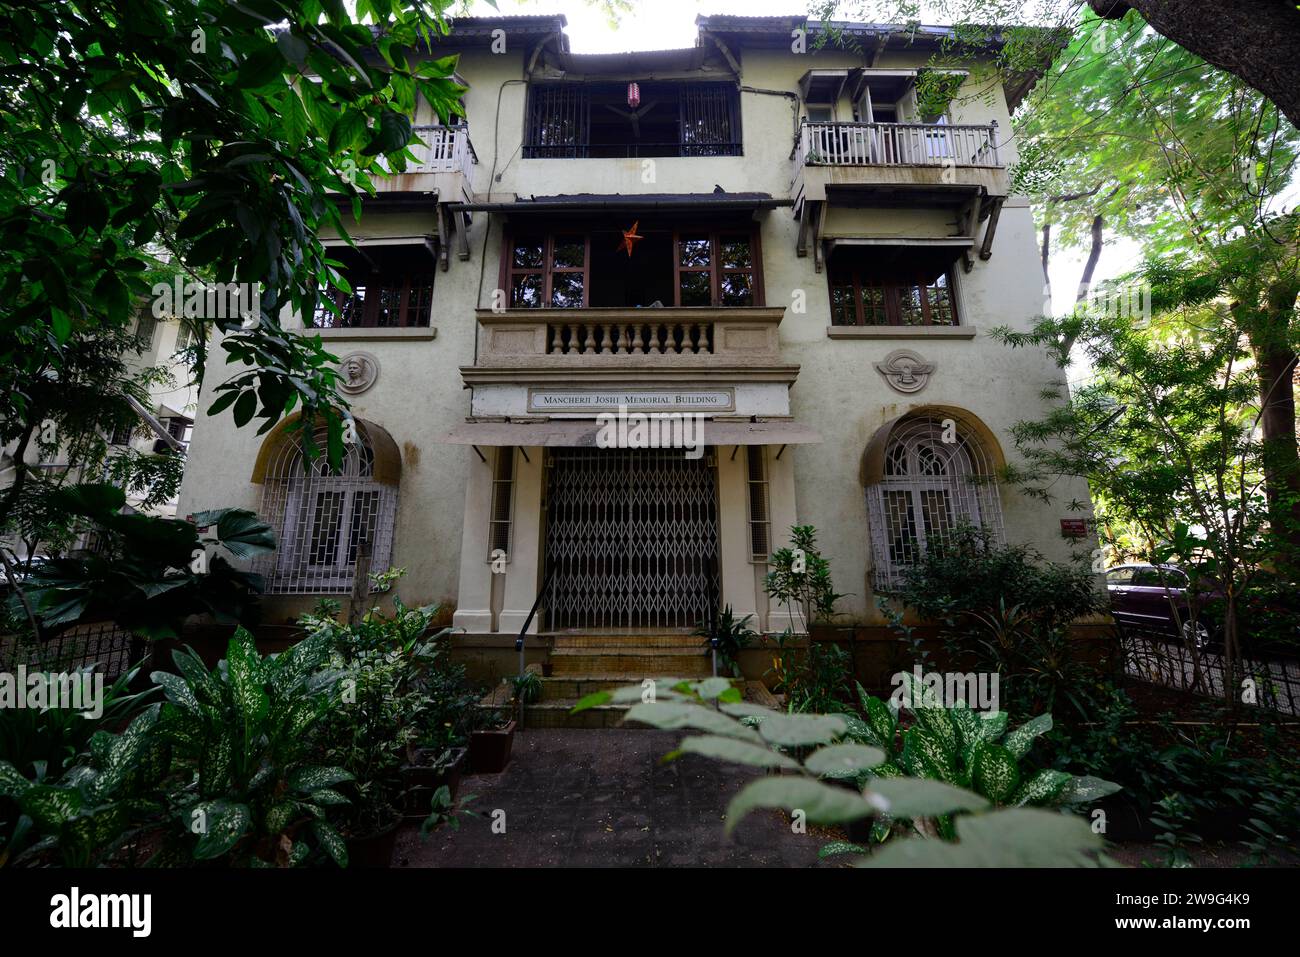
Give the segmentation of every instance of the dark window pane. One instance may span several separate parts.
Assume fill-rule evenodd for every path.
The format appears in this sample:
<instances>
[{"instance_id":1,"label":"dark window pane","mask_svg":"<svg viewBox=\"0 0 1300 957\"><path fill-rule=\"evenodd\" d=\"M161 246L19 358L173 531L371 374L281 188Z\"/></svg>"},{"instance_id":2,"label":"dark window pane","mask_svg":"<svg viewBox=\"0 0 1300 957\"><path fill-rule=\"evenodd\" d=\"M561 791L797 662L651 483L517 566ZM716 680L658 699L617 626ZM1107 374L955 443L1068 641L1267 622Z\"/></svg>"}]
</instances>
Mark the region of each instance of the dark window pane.
<instances>
[{"instance_id":1,"label":"dark window pane","mask_svg":"<svg viewBox=\"0 0 1300 957\"><path fill-rule=\"evenodd\" d=\"M585 266L585 242L582 236L560 236L555 239L553 254L553 267L581 269Z\"/></svg>"},{"instance_id":2,"label":"dark window pane","mask_svg":"<svg viewBox=\"0 0 1300 957\"><path fill-rule=\"evenodd\" d=\"M511 308L539 308L542 304L542 278L540 274L522 274L514 277L511 293Z\"/></svg>"},{"instance_id":3,"label":"dark window pane","mask_svg":"<svg viewBox=\"0 0 1300 957\"><path fill-rule=\"evenodd\" d=\"M752 268L752 261L749 238L741 237L731 237L720 240L720 256L722 268L727 269L747 269Z\"/></svg>"},{"instance_id":4,"label":"dark window pane","mask_svg":"<svg viewBox=\"0 0 1300 957\"><path fill-rule=\"evenodd\" d=\"M853 286L849 285L834 285L831 290L832 304L832 324L837 325L853 325L857 322L853 299Z\"/></svg>"},{"instance_id":5,"label":"dark window pane","mask_svg":"<svg viewBox=\"0 0 1300 957\"><path fill-rule=\"evenodd\" d=\"M679 259L681 267L708 267L711 262L711 244L708 237L682 237L679 241Z\"/></svg>"},{"instance_id":6,"label":"dark window pane","mask_svg":"<svg viewBox=\"0 0 1300 957\"><path fill-rule=\"evenodd\" d=\"M374 491L358 491L353 498L349 535L347 565L355 565L359 554L359 548L362 542L368 542L373 550L374 544L375 527L379 501L379 493Z\"/></svg>"},{"instance_id":7,"label":"dark window pane","mask_svg":"<svg viewBox=\"0 0 1300 957\"><path fill-rule=\"evenodd\" d=\"M904 325L920 325L924 323L921 302L921 289L913 284L898 287L898 294L900 317L900 323Z\"/></svg>"},{"instance_id":8,"label":"dark window pane","mask_svg":"<svg viewBox=\"0 0 1300 957\"><path fill-rule=\"evenodd\" d=\"M512 260L514 268L541 268L543 264L543 253L544 245L542 239L531 237L515 239Z\"/></svg>"},{"instance_id":9,"label":"dark window pane","mask_svg":"<svg viewBox=\"0 0 1300 957\"><path fill-rule=\"evenodd\" d=\"M881 325L888 324L885 288L877 286L863 286L861 290L864 323L868 325Z\"/></svg>"},{"instance_id":10,"label":"dark window pane","mask_svg":"<svg viewBox=\"0 0 1300 957\"><path fill-rule=\"evenodd\" d=\"M886 491L885 498L888 544L890 563L896 566L913 564L919 559L919 553L914 512L910 494L905 491Z\"/></svg>"},{"instance_id":11,"label":"dark window pane","mask_svg":"<svg viewBox=\"0 0 1300 957\"><path fill-rule=\"evenodd\" d=\"M583 273L572 273L560 272L552 275L552 285L551 306L562 308L578 308L583 306Z\"/></svg>"},{"instance_id":12,"label":"dark window pane","mask_svg":"<svg viewBox=\"0 0 1300 957\"><path fill-rule=\"evenodd\" d=\"M747 306L753 304L752 285L752 279L750 273L724 273L720 279L720 301L723 306Z\"/></svg>"},{"instance_id":13,"label":"dark window pane","mask_svg":"<svg viewBox=\"0 0 1300 957\"><path fill-rule=\"evenodd\" d=\"M321 492L317 494L313 517L310 544L307 557L308 565L332 565L335 560L338 543L339 525L342 507L342 494L338 492Z\"/></svg>"},{"instance_id":14,"label":"dark window pane","mask_svg":"<svg viewBox=\"0 0 1300 957\"><path fill-rule=\"evenodd\" d=\"M929 301L931 323L937 325L956 325L956 319L946 275L941 275L936 279L935 283L927 288L927 294Z\"/></svg>"},{"instance_id":15,"label":"dark window pane","mask_svg":"<svg viewBox=\"0 0 1300 957\"><path fill-rule=\"evenodd\" d=\"M380 327L393 327L399 325L399 315L402 290L400 286L385 285L378 290L379 299L376 315L376 325Z\"/></svg>"},{"instance_id":16,"label":"dark window pane","mask_svg":"<svg viewBox=\"0 0 1300 957\"><path fill-rule=\"evenodd\" d=\"M711 282L709 272L682 272L680 278L680 305L685 306L706 306L711 305Z\"/></svg>"},{"instance_id":17,"label":"dark window pane","mask_svg":"<svg viewBox=\"0 0 1300 957\"><path fill-rule=\"evenodd\" d=\"M415 286L410 291L407 308L405 325L416 327L427 327L430 322L430 314L433 290L431 285Z\"/></svg>"}]
</instances>

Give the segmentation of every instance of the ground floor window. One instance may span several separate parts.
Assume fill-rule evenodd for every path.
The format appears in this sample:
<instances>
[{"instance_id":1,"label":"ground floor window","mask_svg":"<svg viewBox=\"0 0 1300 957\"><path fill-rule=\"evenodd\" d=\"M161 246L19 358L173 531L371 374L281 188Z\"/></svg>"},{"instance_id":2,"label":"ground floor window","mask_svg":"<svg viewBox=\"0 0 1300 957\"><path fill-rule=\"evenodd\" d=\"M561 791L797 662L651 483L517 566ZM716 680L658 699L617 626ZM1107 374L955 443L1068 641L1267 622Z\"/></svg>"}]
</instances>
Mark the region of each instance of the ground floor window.
<instances>
[{"instance_id":1,"label":"ground floor window","mask_svg":"<svg viewBox=\"0 0 1300 957\"><path fill-rule=\"evenodd\" d=\"M942 542L959 523L987 527L1001 540L1002 516L991 461L979 442L954 419L935 416L909 417L894 425L885 448L882 472L866 489L876 587L885 591L899 584L907 568L916 564L932 545Z\"/></svg>"},{"instance_id":2,"label":"ground floor window","mask_svg":"<svg viewBox=\"0 0 1300 957\"><path fill-rule=\"evenodd\" d=\"M331 468L323 455L306 465L299 445L287 441L266 474L262 515L277 528L278 549L267 575L266 592L283 594L344 593L351 591L361 555L368 550L371 570L386 570L390 561L397 496L397 487L377 482L374 476L374 449L359 425L357 442L347 446L340 468ZM325 448L326 432L322 426L314 435L318 448Z\"/></svg>"}]
</instances>

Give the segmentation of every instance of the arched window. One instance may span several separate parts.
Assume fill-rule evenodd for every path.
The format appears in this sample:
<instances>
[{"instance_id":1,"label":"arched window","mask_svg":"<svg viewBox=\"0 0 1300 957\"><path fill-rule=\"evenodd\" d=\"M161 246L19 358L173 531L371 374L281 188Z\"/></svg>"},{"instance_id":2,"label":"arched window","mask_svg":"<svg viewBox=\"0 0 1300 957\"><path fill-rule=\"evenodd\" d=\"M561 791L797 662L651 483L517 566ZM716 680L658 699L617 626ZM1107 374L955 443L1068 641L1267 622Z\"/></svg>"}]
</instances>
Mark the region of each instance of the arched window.
<instances>
[{"instance_id":1,"label":"arched window","mask_svg":"<svg viewBox=\"0 0 1300 957\"><path fill-rule=\"evenodd\" d=\"M377 572L387 569L390 560L397 500L397 486L376 480L376 446L365 423L357 421L357 441L347 445L339 468L331 468L324 453L328 433L323 425L312 433L321 455L306 465L299 441L294 435L285 435L265 468L262 515L277 528L277 550L264 569L266 593L295 594L350 592L360 558L369 550L369 568Z\"/></svg>"},{"instance_id":2,"label":"arched window","mask_svg":"<svg viewBox=\"0 0 1300 957\"><path fill-rule=\"evenodd\" d=\"M995 464L971 431L955 418L932 415L908 416L890 427L878 472L869 477L866 494L877 590L888 590L900 583L904 569L917 563L931 544L941 540L961 523L988 528L1000 541L1003 536L1002 514L994 480Z\"/></svg>"}]
</instances>

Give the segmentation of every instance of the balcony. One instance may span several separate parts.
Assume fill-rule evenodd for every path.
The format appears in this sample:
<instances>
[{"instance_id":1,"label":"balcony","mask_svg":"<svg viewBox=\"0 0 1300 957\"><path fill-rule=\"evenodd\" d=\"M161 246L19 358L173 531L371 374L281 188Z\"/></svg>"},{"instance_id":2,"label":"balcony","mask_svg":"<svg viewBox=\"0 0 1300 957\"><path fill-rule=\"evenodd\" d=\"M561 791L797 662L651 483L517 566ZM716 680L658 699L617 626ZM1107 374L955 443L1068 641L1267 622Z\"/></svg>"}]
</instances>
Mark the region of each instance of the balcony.
<instances>
[{"instance_id":1,"label":"balcony","mask_svg":"<svg viewBox=\"0 0 1300 957\"><path fill-rule=\"evenodd\" d=\"M820 123L806 122L802 124L795 158L796 170L805 166L984 168L1003 169L998 150L996 122L988 125L965 125L906 123Z\"/></svg>"},{"instance_id":2,"label":"balcony","mask_svg":"<svg viewBox=\"0 0 1300 957\"><path fill-rule=\"evenodd\" d=\"M476 365L461 370L467 384L537 381L572 382L592 379L610 381L610 374L636 376L637 381L673 380L681 375L730 373L730 377L767 379L798 368L781 366L778 327L785 310L779 307L688 307L618 308L478 309L479 339Z\"/></svg>"},{"instance_id":3,"label":"balcony","mask_svg":"<svg viewBox=\"0 0 1300 957\"><path fill-rule=\"evenodd\" d=\"M419 141L409 147L416 160L408 163L406 171L375 179L376 190L381 193L437 192L443 201L465 201L473 198L471 190L473 170L477 157L470 139L467 126L413 126L413 132Z\"/></svg>"},{"instance_id":4,"label":"balcony","mask_svg":"<svg viewBox=\"0 0 1300 957\"><path fill-rule=\"evenodd\" d=\"M988 260L1001 207L1009 192L1009 176L999 151L999 129L996 121L984 126L916 123L844 123L804 121L794 151L793 195L800 226L795 252L802 257L812 248L818 271L822 267L821 224L826 207L937 209L955 211L957 230L953 237L966 240L972 247L977 243L980 222L987 222L978 256ZM970 251L964 254L964 267L969 271L973 261Z\"/></svg>"}]
</instances>

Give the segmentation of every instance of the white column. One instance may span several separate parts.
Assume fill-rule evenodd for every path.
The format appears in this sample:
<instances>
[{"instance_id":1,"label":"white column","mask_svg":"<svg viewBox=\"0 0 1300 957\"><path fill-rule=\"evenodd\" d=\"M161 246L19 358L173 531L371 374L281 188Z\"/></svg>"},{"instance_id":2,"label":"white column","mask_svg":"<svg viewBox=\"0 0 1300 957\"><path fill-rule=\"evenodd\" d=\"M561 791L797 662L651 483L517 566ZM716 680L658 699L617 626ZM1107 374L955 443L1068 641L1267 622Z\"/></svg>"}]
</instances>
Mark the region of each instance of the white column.
<instances>
[{"instance_id":1,"label":"white column","mask_svg":"<svg viewBox=\"0 0 1300 957\"><path fill-rule=\"evenodd\" d=\"M774 550L790 546L790 528L798 522L796 502L793 462L796 446L787 445L782 453L780 446L769 447L767 458L771 523L771 534ZM791 626L791 610L784 603L772 603L769 613L769 630L780 632ZM807 633L807 627L800 609L796 608L793 612L793 628L796 633Z\"/></svg>"},{"instance_id":2,"label":"white column","mask_svg":"<svg viewBox=\"0 0 1300 957\"><path fill-rule=\"evenodd\" d=\"M468 471L458 590L457 607L453 617L453 627L461 628L470 633L489 633L493 631L491 604L491 567L488 560L489 544L489 519L493 486L492 458L489 454L485 464L472 449L464 449L471 459Z\"/></svg>"},{"instance_id":3,"label":"white column","mask_svg":"<svg viewBox=\"0 0 1300 957\"><path fill-rule=\"evenodd\" d=\"M542 582L540 574L543 484L544 480L544 449L540 447L519 448L516 452L511 550L506 573L504 601L498 622L500 633L517 635L527 619ZM538 622L535 616L528 629L528 634L537 634Z\"/></svg>"},{"instance_id":4,"label":"white column","mask_svg":"<svg viewBox=\"0 0 1300 957\"><path fill-rule=\"evenodd\" d=\"M733 615L738 619L757 614L748 519L747 459L745 447L721 446L717 448L719 549L721 581L721 603L732 607Z\"/></svg>"}]
</instances>

